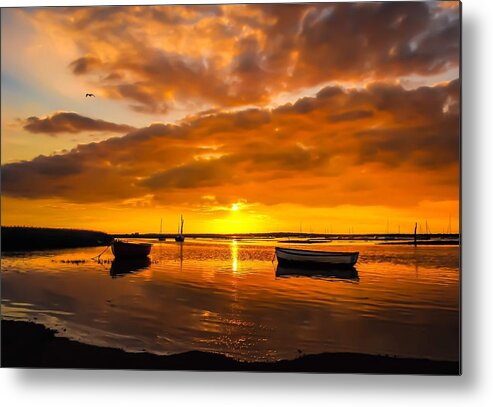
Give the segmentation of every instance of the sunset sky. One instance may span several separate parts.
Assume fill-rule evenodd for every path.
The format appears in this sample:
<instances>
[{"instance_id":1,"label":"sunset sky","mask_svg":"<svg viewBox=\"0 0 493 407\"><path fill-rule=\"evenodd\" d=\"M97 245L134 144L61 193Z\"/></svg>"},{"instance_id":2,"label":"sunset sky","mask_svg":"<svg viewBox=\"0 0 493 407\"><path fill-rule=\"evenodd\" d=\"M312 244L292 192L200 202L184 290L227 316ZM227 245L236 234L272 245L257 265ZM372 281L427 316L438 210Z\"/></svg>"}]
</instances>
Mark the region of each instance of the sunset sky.
<instances>
[{"instance_id":1,"label":"sunset sky","mask_svg":"<svg viewBox=\"0 0 493 407\"><path fill-rule=\"evenodd\" d=\"M185 233L228 233L282 231L353 233L413 232L415 220L437 232L459 230L459 202L460 85L459 80L460 14L458 2L391 2L264 5L100 7L1 9L2 224L96 229L108 232L158 232L161 217L166 233L175 233L181 213L185 218Z\"/></svg>"}]
</instances>

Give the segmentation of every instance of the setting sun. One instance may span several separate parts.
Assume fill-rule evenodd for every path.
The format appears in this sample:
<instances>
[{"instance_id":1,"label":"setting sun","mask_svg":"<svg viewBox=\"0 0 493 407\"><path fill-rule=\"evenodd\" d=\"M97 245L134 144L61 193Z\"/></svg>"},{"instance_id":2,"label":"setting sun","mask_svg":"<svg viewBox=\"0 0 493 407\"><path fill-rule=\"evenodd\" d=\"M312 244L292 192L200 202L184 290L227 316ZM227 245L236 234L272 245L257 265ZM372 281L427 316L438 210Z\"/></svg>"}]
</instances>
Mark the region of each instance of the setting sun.
<instances>
[{"instance_id":1,"label":"setting sun","mask_svg":"<svg viewBox=\"0 0 493 407\"><path fill-rule=\"evenodd\" d=\"M238 211L240 207L239 208L239 204L235 203L233 205L232 203L231 210L234 211Z\"/></svg>"}]
</instances>

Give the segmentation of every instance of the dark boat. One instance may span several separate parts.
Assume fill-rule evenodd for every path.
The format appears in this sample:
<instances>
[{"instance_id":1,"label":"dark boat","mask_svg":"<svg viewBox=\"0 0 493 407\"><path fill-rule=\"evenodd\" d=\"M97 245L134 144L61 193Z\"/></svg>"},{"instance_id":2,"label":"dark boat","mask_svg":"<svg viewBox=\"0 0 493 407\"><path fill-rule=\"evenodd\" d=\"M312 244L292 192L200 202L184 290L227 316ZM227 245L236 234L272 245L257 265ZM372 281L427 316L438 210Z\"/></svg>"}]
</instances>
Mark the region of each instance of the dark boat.
<instances>
[{"instance_id":1,"label":"dark boat","mask_svg":"<svg viewBox=\"0 0 493 407\"><path fill-rule=\"evenodd\" d=\"M285 266L325 268L331 268L335 267L340 268L349 268L354 266L358 260L359 252L333 252L280 248L276 247L275 250L279 265Z\"/></svg>"},{"instance_id":2,"label":"dark boat","mask_svg":"<svg viewBox=\"0 0 493 407\"><path fill-rule=\"evenodd\" d=\"M131 273L142 271L150 266L150 259L147 257L142 257L140 258L115 258L112 263L110 270L110 275L113 277L120 277L125 275Z\"/></svg>"},{"instance_id":3,"label":"dark boat","mask_svg":"<svg viewBox=\"0 0 493 407\"><path fill-rule=\"evenodd\" d=\"M184 220L182 214L181 217L181 224L178 231L178 235L175 237L175 241L178 242L184 242L185 238L183 234L183 230Z\"/></svg>"},{"instance_id":4,"label":"dark boat","mask_svg":"<svg viewBox=\"0 0 493 407\"><path fill-rule=\"evenodd\" d=\"M153 244L147 243L143 243L129 242L118 240L114 240L111 246L115 258L120 259L120 258L127 259L143 258L147 257L150 253Z\"/></svg>"}]
</instances>

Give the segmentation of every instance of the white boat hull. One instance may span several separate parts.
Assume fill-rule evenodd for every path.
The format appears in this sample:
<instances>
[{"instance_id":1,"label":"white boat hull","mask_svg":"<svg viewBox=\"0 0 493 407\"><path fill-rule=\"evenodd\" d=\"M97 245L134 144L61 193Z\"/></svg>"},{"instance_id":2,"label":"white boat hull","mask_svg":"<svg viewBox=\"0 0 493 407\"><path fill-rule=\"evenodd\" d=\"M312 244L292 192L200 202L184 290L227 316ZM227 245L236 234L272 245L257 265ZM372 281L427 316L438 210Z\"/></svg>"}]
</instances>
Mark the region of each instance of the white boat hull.
<instances>
[{"instance_id":1,"label":"white boat hull","mask_svg":"<svg viewBox=\"0 0 493 407\"><path fill-rule=\"evenodd\" d=\"M276 256L280 265L287 266L324 267L353 267L358 260L359 252L328 252L292 249L276 248Z\"/></svg>"}]
</instances>

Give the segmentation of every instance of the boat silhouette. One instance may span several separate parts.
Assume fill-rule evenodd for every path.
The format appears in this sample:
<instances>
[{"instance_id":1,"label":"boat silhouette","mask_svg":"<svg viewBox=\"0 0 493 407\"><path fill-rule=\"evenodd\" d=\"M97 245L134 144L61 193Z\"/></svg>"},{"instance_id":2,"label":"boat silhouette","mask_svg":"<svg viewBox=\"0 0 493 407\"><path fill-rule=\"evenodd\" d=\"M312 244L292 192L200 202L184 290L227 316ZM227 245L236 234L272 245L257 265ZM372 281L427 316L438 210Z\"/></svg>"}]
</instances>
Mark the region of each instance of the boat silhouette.
<instances>
[{"instance_id":1,"label":"boat silhouette","mask_svg":"<svg viewBox=\"0 0 493 407\"><path fill-rule=\"evenodd\" d=\"M111 248L115 258L128 259L146 258L150 253L153 244L148 243L134 242L129 242L116 239L111 243Z\"/></svg>"},{"instance_id":2,"label":"boat silhouette","mask_svg":"<svg viewBox=\"0 0 493 407\"><path fill-rule=\"evenodd\" d=\"M275 248L275 252L279 265L308 268L322 268L326 269L332 267L338 269L346 267L347 268L353 268L359 258L359 252L345 252L323 251L292 249L277 247Z\"/></svg>"}]
</instances>

